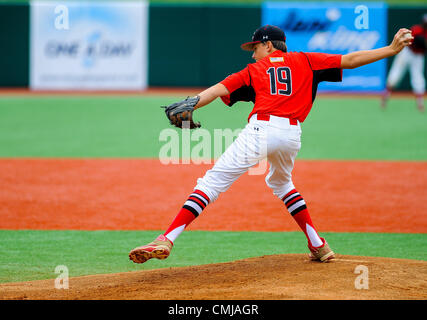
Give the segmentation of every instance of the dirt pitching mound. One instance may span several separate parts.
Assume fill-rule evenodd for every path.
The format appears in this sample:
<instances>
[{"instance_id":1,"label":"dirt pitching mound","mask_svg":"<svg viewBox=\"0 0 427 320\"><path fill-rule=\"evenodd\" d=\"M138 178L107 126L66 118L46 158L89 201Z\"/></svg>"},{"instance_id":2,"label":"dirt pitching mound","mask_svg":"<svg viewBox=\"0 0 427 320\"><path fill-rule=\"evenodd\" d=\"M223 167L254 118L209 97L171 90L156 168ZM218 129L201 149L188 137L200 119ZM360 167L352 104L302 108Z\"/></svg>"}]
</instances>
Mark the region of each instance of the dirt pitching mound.
<instances>
[{"instance_id":1,"label":"dirt pitching mound","mask_svg":"<svg viewBox=\"0 0 427 320\"><path fill-rule=\"evenodd\" d=\"M16 283L0 284L0 299L81 299L88 300L92 299L103 300L117 299L172 300L236 300L323 299L412 299L427 299L427 262L423 261L338 255L334 262L322 263L309 261L306 255L298 254L289 255L271 255L225 263L186 267L151 270L114 274L82 276L69 279L69 289L54 289L54 280L46 280Z\"/></svg>"}]
</instances>

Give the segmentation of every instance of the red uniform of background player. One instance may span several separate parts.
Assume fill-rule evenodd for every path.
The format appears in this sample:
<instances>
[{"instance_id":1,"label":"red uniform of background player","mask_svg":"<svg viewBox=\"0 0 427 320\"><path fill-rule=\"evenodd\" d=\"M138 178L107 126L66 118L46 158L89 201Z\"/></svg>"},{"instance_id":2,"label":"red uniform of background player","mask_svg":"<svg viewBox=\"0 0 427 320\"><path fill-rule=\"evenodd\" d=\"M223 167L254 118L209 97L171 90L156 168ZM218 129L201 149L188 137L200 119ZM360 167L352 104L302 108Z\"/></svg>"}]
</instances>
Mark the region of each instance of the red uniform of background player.
<instances>
[{"instance_id":1,"label":"red uniform of background player","mask_svg":"<svg viewBox=\"0 0 427 320\"><path fill-rule=\"evenodd\" d=\"M415 53L425 54L425 53L427 49L427 14L426 14L423 19L423 24L415 25L410 28L411 32L414 39L413 43L408 47Z\"/></svg>"},{"instance_id":2,"label":"red uniform of background player","mask_svg":"<svg viewBox=\"0 0 427 320\"><path fill-rule=\"evenodd\" d=\"M381 107L385 108L392 91L397 86L408 69L409 69L411 86L416 97L417 109L422 112L425 110L423 97L425 92L425 75L424 77L425 54L427 50L427 13L423 17L423 23L411 27L412 36L414 37L413 43L408 48L404 48L394 59L387 79L387 88L382 97Z\"/></svg>"},{"instance_id":3,"label":"red uniform of background player","mask_svg":"<svg viewBox=\"0 0 427 320\"><path fill-rule=\"evenodd\" d=\"M320 81L341 81L341 69L358 67L396 54L411 43L412 37L404 37L411 32L407 29L400 29L389 46L373 50L355 52L341 56L317 53L288 53L284 33L279 27L265 26L256 30L251 42L242 45L243 50L251 50L256 63L252 64L199 94L199 100L194 109L202 107L219 97L229 106L238 101L251 101L255 103L247 125L210 170L201 178L166 232L147 245L135 248L129 254L129 258L136 263L142 263L152 258L164 259L169 256L175 240L194 219L212 202L216 200L221 192L225 192L235 180L266 157L270 165L269 172L266 177L266 182L276 196L280 198L307 238L311 259L324 262L334 258L334 253L325 240L319 236L311 220L305 201L295 188L292 182L291 174L296 156L301 146L301 131L300 122L304 121L310 111ZM243 244L236 243L236 250Z\"/></svg>"}]
</instances>

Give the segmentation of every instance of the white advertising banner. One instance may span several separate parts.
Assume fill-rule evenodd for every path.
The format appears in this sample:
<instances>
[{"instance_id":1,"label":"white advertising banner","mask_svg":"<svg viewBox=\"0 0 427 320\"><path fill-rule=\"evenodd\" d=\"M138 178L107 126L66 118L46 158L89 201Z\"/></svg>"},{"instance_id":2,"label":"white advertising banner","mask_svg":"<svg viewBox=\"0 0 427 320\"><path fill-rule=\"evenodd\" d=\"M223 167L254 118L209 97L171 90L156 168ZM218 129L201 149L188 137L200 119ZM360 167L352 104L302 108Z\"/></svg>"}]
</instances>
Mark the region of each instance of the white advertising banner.
<instances>
[{"instance_id":1,"label":"white advertising banner","mask_svg":"<svg viewBox=\"0 0 427 320\"><path fill-rule=\"evenodd\" d=\"M41 90L138 90L147 88L148 2L132 2L122 1L118 2L40 1L31 1L30 43L30 89Z\"/></svg>"}]
</instances>

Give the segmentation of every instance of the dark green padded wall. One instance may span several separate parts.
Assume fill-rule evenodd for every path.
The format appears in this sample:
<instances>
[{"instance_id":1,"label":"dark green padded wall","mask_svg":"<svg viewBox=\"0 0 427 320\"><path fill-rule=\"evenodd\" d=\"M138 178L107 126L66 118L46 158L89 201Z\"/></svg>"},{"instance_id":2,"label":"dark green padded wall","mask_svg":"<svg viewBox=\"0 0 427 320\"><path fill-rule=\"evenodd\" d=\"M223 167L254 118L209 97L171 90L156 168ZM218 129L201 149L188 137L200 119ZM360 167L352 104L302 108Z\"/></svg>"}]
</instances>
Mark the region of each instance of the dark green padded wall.
<instances>
[{"instance_id":1,"label":"dark green padded wall","mask_svg":"<svg viewBox=\"0 0 427 320\"><path fill-rule=\"evenodd\" d=\"M29 8L28 4L0 3L0 87L27 87L29 83Z\"/></svg>"},{"instance_id":2,"label":"dark green padded wall","mask_svg":"<svg viewBox=\"0 0 427 320\"><path fill-rule=\"evenodd\" d=\"M217 83L228 75L241 69L247 64L251 62L251 53L240 50L240 44L250 40L253 32L261 23L261 10L259 6L220 6L198 5L187 6L179 5L171 6L152 4L150 8L149 57L149 86L186 86L205 87Z\"/></svg>"}]
</instances>

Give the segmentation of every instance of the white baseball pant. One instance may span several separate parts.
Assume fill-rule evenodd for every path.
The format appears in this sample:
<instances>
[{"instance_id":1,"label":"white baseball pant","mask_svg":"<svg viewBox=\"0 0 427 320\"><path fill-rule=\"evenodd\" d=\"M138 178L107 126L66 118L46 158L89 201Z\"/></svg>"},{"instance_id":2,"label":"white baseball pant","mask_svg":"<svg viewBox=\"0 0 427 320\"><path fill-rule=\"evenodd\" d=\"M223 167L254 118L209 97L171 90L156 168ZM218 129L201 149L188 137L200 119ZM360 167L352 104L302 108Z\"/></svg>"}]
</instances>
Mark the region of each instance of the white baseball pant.
<instances>
[{"instance_id":1,"label":"white baseball pant","mask_svg":"<svg viewBox=\"0 0 427 320\"><path fill-rule=\"evenodd\" d=\"M425 90L424 65L424 55L415 53L409 48L405 47L395 58L392 64L387 80L387 86L393 88L397 86L406 72L409 66L411 85L414 93L418 95L424 94Z\"/></svg>"},{"instance_id":2,"label":"white baseball pant","mask_svg":"<svg viewBox=\"0 0 427 320\"><path fill-rule=\"evenodd\" d=\"M270 116L270 121L258 120L256 114L251 117L248 123L236 139L226 150L213 166L213 168L207 171L203 178L198 179L195 189L202 190L210 199L212 203L216 200L221 192L225 192L242 174L249 170L249 174L262 174L261 165L257 168L253 167L266 158L270 166L269 172L265 179L267 185L272 189L274 194L281 199L290 191L294 188L291 173L293 169L295 159L301 147L301 129L299 121L296 126L290 124L289 119L274 116Z\"/></svg>"}]
</instances>

